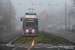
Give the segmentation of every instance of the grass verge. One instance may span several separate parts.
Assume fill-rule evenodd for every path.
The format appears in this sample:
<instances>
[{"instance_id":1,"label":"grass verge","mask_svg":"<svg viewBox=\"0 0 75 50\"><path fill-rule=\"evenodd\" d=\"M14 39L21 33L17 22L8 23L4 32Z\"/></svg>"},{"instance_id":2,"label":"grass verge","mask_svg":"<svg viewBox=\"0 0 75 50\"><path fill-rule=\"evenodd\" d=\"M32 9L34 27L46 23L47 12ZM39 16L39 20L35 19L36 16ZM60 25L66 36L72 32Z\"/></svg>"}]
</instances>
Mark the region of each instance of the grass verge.
<instances>
[{"instance_id":1,"label":"grass verge","mask_svg":"<svg viewBox=\"0 0 75 50\"><path fill-rule=\"evenodd\" d=\"M48 39L44 37L44 39L43 41L43 37L41 33L42 33L40 30L38 36L34 38L35 43L51 43ZM34 37L26 37L23 35L17 39L11 43L13 44L17 43L21 43L23 40L23 39L27 38L26 39L24 42L25 43L31 43L32 42L32 38Z\"/></svg>"},{"instance_id":2,"label":"grass verge","mask_svg":"<svg viewBox=\"0 0 75 50\"><path fill-rule=\"evenodd\" d=\"M39 32L38 36L34 38L35 43L51 43L47 38L42 35L42 31L39 31ZM12 44L19 43L21 43L25 38L27 39L23 42L25 43L31 43L32 42L32 38L34 37L25 37L24 35L20 36L19 38L12 42ZM54 37L59 39L65 42L66 43L74 44L72 43L74 42L71 42L63 38L53 34L47 32L43 32L47 35L49 35L54 36ZM48 36L50 39L54 41L54 43L61 43L55 39Z\"/></svg>"},{"instance_id":3,"label":"grass verge","mask_svg":"<svg viewBox=\"0 0 75 50\"><path fill-rule=\"evenodd\" d=\"M52 34L48 32L45 32L45 34L50 35L64 42L68 44L75 44L75 43L72 42L59 36ZM57 42L56 40L55 43Z\"/></svg>"}]
</instances>

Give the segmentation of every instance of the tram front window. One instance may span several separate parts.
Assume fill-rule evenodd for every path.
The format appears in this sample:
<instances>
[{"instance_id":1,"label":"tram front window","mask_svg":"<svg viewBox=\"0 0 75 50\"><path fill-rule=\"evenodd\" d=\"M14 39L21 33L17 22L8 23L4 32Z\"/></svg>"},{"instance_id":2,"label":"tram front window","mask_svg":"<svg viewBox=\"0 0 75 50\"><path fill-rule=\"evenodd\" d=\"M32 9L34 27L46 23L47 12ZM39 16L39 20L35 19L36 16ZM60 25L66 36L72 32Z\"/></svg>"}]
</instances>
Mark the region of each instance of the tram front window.
<instances>
[{"instance_id":1,"label":"tram front window","mask_svg":"<svg viewBox=\"0 0 75 50\"><path fill-rule=\"evenodd\" d=\"M35 22L26 22L26 26L35 26Z\"/></svg>"}]
</instances>

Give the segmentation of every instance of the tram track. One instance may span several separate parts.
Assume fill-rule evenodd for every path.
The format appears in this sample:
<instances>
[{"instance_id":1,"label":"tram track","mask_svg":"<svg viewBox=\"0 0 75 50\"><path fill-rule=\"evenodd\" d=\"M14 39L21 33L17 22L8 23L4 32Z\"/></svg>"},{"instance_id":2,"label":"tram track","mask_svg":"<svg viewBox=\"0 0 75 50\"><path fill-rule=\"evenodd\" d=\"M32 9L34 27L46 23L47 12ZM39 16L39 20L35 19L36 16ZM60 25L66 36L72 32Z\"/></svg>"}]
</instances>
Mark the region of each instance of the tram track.
<instances>
[{"instance_id":1,"label":"tram track","mask_svg":"<svg viewBox=\"0 0 75 50\"><path fill-rule=\"evenodd\" d=\"M27 41L27 37L25 37L25 39L18 45L11 50L15 50L22 45L25 41L26 39ZM27 50L30 50L34 45L34 37L31 39L33 40L30 46Z\"/></svg>"},{"instance_id":2,"label":"tram track","mask_svg":"<svg viewBox=\"0 0 75 50\"><path fill-rule=\"evenodd\" d=\"M68 46L68 44L67 44L61 40L51 35L49 35L50 34L44 33L43 35L44 35L45 38L47 38L51 42L52 45L57 47L55 47L57 50L61 50L60 47L57 45L58 44L53 41L55 39L60 42L61 44L64 44L65 46ZM12 50L15 50L23 44L25 40L27 40L26 36L25 39L21 43L12 49ZM33 46L31 47L30 45L29 49L26 50L28 50L31 49ZM42 35L41 33L40 35ZM33 39L34 39L34 36ZM52 39L53 39L53 40Z\"/></svg>"},{"instance_id":3,"label":"tram track","mask_svg":"<svg viewBox=\"0 0 75 50\"><path fill-rule=\"evenodd\" d=\"M66 46L72 46L70 44L64 41L63 40L50 35L48 35L56 39L62 43ZM72 45L74 44L72 43L71 43Z\"/></svg>"},{"instance_id":4,"label":"tram track","mask_svg":"<svg viewBox=\"0 0 75 50\"><path fill-rule=\"evenodd\" d=\"M69 44L58 38L51 35L45 34L43 35L47 37L47 38L51 38L56 40L57 41L58 41L62 44L66 46L71 46Z\"/></svg>"},{"instance_id":5,"label":"tram track","mask_svg":"<svg viewBox=\"0 0 75 50\"><path fill-rule=\"evenodd\" d=\"M68 46L68 44L64 42L57 38L50 35L47 35L50 37L55 39L60 42L64 45Z\"/></svg>"},{"instance_id":6,"label":"tram track","mask_svg":"<svg viewBox=\"0 0 75 50\"><path fill-rule=\"evenodd\" d=\"M26 39L26 37L21 43L11 50L14 50L21 46L24 42Z\"/></svg>"},{"instance_id":7,"label":"tram track","mask_svg":"<svg viewBox=\"0 0 75 50\"><path fill-rule=\"evenodd\" d=\"M56 46L56 44L50 39L45 35L45 37L54 45L52 46ZM59 47L55 47L58 49L56 50L60 50Z\"/></svg>"},{"instance_id":8,"label":"tram track","mask_svg":"<svg viewBox=\"0 0 75 50\"><path fill-rule=\"evenodd\" d=\"M54 38L48 35L44 34L44 36L54 45L52 46L57 46L57 42L60 43L62 42L58 41Z\"/></svg>"},{"instance_id":9,"label":"tram track","mask_svg":"<svg viewBox=\"0 0 75 50\"><path fill-rule=\"evenodd\" d=\"M55 39L60 42L62 42L60 43L65 45L63 46L70 46L70 45L59 39L50 35L44 34L45 37L51 42L53 46L58 46L52 39ZM60 48L59 47L55 47L58 49L56 50L60 50ZM51 39L49 38L53 38ZM73 50L74 50L74 49L73 48Z\"/></svg>"}]
</instances>

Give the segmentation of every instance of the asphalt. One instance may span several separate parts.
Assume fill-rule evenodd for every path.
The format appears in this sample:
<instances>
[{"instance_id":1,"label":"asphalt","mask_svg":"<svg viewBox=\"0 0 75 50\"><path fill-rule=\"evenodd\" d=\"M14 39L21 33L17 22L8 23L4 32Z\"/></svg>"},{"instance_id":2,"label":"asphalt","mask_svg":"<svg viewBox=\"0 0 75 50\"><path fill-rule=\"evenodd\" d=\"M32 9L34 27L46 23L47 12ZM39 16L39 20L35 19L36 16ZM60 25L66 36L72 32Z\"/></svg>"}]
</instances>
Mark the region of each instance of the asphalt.
<instances>
[{"instance_id":1,"label":"asphalt","mask_svg":"<svg viewBox=\"0 0 75 50\"><path fill-rule=\"evenodd\" d=\"M58 50L57 48L47 48L44 47L40 48L32 48L29 50ZM0 50L11 50L15 47L11 47L3 46L5 47L0 47ZM27 50L27 48L24 48L20 47L16 49L14 50ZM59 48L59 50L73 50L74 49L71 49Z\"/></svg>"},{"instance_id":2,"label":"asphalt","mask_svg":"<svg viewBox=\"0 0 75 50\"><path fill-rule=\"evenodd\" d=\"M6 44L9 43L12 40L18 36L21 35L21 31L9 32L9 33L0 33L0 44ZM52 47L50 47L50 45L48 46L47 45L42 45L42 46L38 44L38 45L35 46L38 46L39 45L39 47L33 47L33 48L31 48L30 50L58 50L57 48L52 48ZM4 46L2 45L0 46L0 50L11 50L16 47L16 46L15 47L11 47L11 46ZM14 50L27 50L28 47L26 47L27 45L26 46L21 46ZM65 32L68 33L69 31L62 31L62 30L58 31L56 30L54 32L58 33L59 32L60 33L60 32ZM59 50L73 50L73 49L65 49L65 48L59 48ZM75 33L72 33L72 35ZM44 46L43 48L42 46ZM51 30L50 30L51 33ZM69 33L70 34L71 32ZM63 33L61 34L62 35ZM54 34L55 34L55 33ZM29 46L29 45L28 45Z\"/></svg>"},{"instance_id":3,"label":"asphalt","mask_svg":"<svg viewBox=\"0 0 75 50\"><path fill-rule=\"evenodd\" d=\"M20 31L13 31L11 32L0 32L0 44L7 44L12 40L18 36L22 34L22 32Z\"/></svg>"},{"instance_id":4,"label":"asphalt","mask_svg":"<svg viewBox=\"0 0 75 50\"><path fill-rule=\"evenodd\" d=\"M60 49L58 50L73 50L74 48L74 46L66 46L62 45L54 46L50 44L38 43L34 45L31 49L32 50L56 50ZM6 46L1 46L1 49L3 50L7 49L5 50L10 50L8 49L13 50L15 48L17 49L14 50L26 50L30 47L30 43L26 44L28 43L24 44L23 44L17 48L16 47L17 46L20 44L10 44ZM58 48L58 49L57 49L57 48Z\"/></svg>"}]
</instances>

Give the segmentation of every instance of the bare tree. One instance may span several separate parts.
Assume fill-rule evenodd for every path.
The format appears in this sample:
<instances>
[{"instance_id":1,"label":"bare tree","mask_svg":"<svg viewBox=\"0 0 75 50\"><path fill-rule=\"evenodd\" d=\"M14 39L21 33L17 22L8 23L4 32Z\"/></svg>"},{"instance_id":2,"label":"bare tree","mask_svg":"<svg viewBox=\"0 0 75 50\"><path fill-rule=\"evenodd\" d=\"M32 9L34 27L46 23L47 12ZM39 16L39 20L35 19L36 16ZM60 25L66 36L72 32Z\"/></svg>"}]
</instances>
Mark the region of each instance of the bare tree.
<instances>
[{"instance_id":1,"label":"bare tree","mask_svg":"<svg viewBox=\"0 0 75 50\"><path fill-rule=\"evenodd\" d=\"M0 0L0 16L4 17L2 18L4 19L0 20L0 25L8 25L8 23L12 23L10 21L11 19L11 21L15 19L15 15L16 15L14 7L11 1L12 0Z\"/></svg>"}]
</instances>

